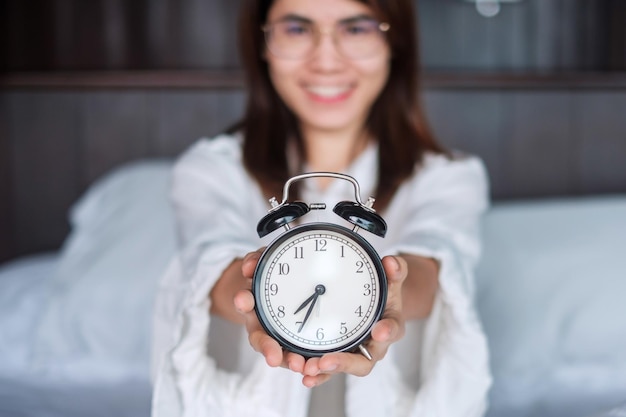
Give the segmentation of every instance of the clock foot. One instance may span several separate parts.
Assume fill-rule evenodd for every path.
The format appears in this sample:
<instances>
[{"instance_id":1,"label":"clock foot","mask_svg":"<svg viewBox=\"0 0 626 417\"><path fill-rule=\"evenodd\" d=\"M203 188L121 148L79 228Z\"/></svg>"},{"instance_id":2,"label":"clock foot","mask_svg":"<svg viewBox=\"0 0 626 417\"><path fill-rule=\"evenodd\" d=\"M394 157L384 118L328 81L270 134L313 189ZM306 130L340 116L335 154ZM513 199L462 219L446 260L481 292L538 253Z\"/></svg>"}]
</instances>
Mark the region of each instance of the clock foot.
<instances>
[{"instance_id":1,"label":"clock foot","mask_svg":"<svg viewBox=\"0 0 626 417\"><path fill-rule=\"evenodd\" d=\"M371 355L367 349L361 344L358 347L360 351L367 359L371 361L373 359Z\"/></svg>"}]
</instances>

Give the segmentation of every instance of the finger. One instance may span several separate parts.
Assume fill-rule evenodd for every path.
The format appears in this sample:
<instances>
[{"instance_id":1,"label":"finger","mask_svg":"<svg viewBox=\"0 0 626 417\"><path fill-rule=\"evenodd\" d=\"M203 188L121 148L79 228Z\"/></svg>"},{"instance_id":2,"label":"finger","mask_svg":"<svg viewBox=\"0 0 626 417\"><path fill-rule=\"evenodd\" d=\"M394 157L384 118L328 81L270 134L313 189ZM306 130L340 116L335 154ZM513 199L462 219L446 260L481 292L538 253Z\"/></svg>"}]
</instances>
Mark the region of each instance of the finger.
<instances>
[{"instance_id":1,"label":"finger","mask_svg":"<svg viewBox=\"0 0 626 417\"><path fill-rule=\"evenodd\" d=\"M358 376L364 376L370 373L376 361L375 359L371 361L359 353L338 352L325 355L315 361L309 360L305 366L305 375L313 377L324 374L331 375L339 373L346 373ZM373 351L372 357L382 358L378 351Z\"/></svg>"},{"instance_id":2,"label":"finger","mask_svg":"<svg viewBox=\"0 0 626 417\"><path fill-rule=\"evenodd\" d=\"M400 256L385 256L382 260L384 266L388 281L389 285L401 285L406 278L408 273L408 265L405 259Z\"/></svg>"},{"instance_id":3,"label":"finger","mask_svg":"<svg viewBox=\"0 0 626 417\"><path fill-rule=\"evenodd\" d=\"M298 354L292 352L288 352L284 355L285 359L285 367L295 372L303 374L306 361L304 357Z\"/></svg>"},{"instance_id":4,"label":"finger","mask_svg":"<svg viewBox=\"0 0 626 417\"><path fill-rule=\"evenodd\" d=\"M255 304L253 294L248 290L241 290L236 293L234 297L233 302L237 311L244 316L252 312Z\"/></svg>"},{"instance_id":5,"label":"finger","mask_svg":"<svg viewBox=\"0 0 626 417\"><path fill-rule=\"evenodd\" d=\"M261 329L249 333L249 341L254 350L262 354L265 358L267 364L272 367L277 367L283 365L283 351L278 343Z\"/></svg>"},{"instance_id":6,"label":"finger","mask_svg":"<svg viewBox=\"0 0 626 417\"><path fill-rule=\"evenodd\" d=\"M388 317L382 319L376 323L372 329L371 336L371 341L381 343L392 343L402 338L403 334L404 326L402 325L403 321L395 318Z\"/></svg>"},{"instance_id":7,"label":"finger","mask_svg":"<svg viewBox=\"0 0 626 417\"><path fill-rule=\"evenodd\" d=\"M305 375L302 380L303 385L307 387L308 388L313 388L313 387L321 385L326 382L330 380L333 376L332 374L320 374L316 376L313 376Z\"/></svg>"},{"instance_id":8,"label":"finger","mask_svg":"<svg viewBox=\"0 0 626 417\"><path fill-rule=\"evenodd\" d=\"M319 367L319 362L320 358L318 357L312 357L314 358L309 358L305 363L303 369L303 374L305 375L314 376L318 375L321 371Z\"/></svg>"},{"instance_id":9,"label":"finger","mask_svg":"<svg viewBox=\"0 0 626 417\"><path fill-rule=\"evenodd\" d=\"M268 365L275 367L283 364L283 354L282 349L278 343L266 333L260 324L254 310L254 298L250 291L242 290L235 295L234 302L237 311L244 316L246 329L247 329L249 342L254 350L261 353L265 358Z\"/></svg>"},{"instance_id":10,"label":"finger","mask_svg":"<svg viewBox=\"0 0 626 417\"><path fill-rule=\"evenodd\" d=\"M386 272L388 284L388 291L386 308L383 317L387 318L387 317L399 320L403 317L402 312L403 307L402 302L403 298L402 295L403 285L408 273L408 265L405 259L399 256L387 256L383 259L383 263Z\"/></svg>"},{"instance_id":11,"label":"finger","mask_svg":"<svg viewBox=\"0 0 626 417\"><path fill-rule=\"evenodd\" d=\"M357 376L365 376L369 374L373 368L377 360L383 357L385 352L382 352L379 347L373 347L368 344L368 349L372 355L373 359L371 361L361 354L344 352L327 354L318 360L317 367L318 371L317 375L310 375L308 376L331 375L339 373L345 373Z\"/></svg>"},{"instance_id":12,"label":"finger","mask_svg":"<svg viewBox=\"0 0 626 417\"><path fill-rule=\"evenodd\" d=\"M245 278L252 278L255 269L259 259L260 259L262 252L262 248L254 252L251 252L244 256L242 264L242 272Z\"/></svg>"},{"instance_id":13,"label":"finger","mask_svg":"<svg viewBox=\"0 0 626 417\"><path fill-rule=\"evenodd\" d=\"M321 385L331 379L336 373L337 366L336 363L337 359L326 360L322 363L322 358L325 358L329 355L311 358L306 361L304 368L304 375L302 381L303 385L309 388Z\"/></svg>"}]
</instances>

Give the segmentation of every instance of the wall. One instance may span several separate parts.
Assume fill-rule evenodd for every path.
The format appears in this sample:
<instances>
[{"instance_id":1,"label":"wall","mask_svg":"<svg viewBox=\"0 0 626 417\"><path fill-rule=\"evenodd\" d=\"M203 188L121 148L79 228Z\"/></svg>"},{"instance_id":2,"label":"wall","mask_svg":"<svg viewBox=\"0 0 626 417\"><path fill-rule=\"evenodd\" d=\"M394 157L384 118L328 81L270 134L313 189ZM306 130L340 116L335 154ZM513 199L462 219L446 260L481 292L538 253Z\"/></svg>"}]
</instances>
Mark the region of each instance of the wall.
<instances>
[{"instance_id":1,"label":"wall","mask_svg":"<svg viewBox=\"0 0 626 417\"><path fill-rule=\"evenodd\" d=\"M12 71L55 70L205 69L239 68L236 41L237 12L241 0L92 0L88 2L81 0L6 0L0 4L0 24L4 35L0 40L0 68ZM420 12L418 20L421 27L423 64L429 70L536 70L541 71L564 70L626 70L626 3L622 0L524 0L503 4L500 13L492 18L484 18L475 11L474 4L465 0L414 0Z\"/></svg>"},{"instance_id":2,"label":"wall","mask_svg":"<svg viewBox=\"0 0 626 417\"><path fill-rule=\"evenodd\" d=\"M174 0L103 1L59 0L35 0L27 2L8 0L0 4L0 24L5 34L0 51L3 71L0 75L0 260L59 247L68 230L67 210L90 183L112 168L132 159L176 155L198 137L215 135L239 117L245 98L235 46L236 1ZM624 29L615 16L626 16L624 2L612 0L525 0L518 4L504 5L498 17L487 19L474 12L473 5L461 0L419 0L423 61L427 72L424 78L426 107L436 133L445 144L481 155L490 171L493 199L536 198L626 192L626 78L624 70Z\"/></svg>"}]
</instances>

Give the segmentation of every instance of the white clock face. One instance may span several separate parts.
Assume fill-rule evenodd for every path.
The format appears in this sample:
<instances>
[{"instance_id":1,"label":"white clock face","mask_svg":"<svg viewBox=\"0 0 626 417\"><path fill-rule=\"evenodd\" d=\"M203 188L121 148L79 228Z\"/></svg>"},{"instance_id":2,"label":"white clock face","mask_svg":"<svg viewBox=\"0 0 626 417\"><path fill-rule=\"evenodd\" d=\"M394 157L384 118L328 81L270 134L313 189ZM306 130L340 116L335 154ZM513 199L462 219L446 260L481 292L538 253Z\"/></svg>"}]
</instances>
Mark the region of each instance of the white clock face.
<instances>
[{"instance_id":1,"label":"white clock face","mask_svg":"<svg viewBox=\"0 0 626 417\"><path fill-rule=\"evenodd\" d=\"M259 319L267 331L287 348L308 356L316 356L327 352L349 350L355 347L368 336L372 325L380 318L386 297L386 280L380 259L374 250L363 238L340 226L316 223L297 227L284 234L269 246L260 261L255 274L253 286Z\"/></svg>"}]
</instances>

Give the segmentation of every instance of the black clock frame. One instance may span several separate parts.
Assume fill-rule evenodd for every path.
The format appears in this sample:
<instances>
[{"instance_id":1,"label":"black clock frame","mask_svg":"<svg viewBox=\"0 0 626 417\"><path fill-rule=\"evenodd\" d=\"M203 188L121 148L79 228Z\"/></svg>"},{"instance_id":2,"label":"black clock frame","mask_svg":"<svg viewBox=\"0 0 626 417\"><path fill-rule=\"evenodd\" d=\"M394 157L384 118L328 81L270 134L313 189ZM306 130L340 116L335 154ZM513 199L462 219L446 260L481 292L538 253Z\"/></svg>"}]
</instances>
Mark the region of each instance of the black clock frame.
<instances>
[{"instance_id":1,"label":"black clock frame","mask_svg":"<svg viewBox=\"0 0 626 417\"><path fill-rule=\"evenodd\" d=\"M372 327L382 317L386 304L388 289L387 280L381 258L371 244L363 237L347 228L337 224L322 222L314 222L301 225L293 228L282 234L269 244L259 260L253 274L252 291L255 302L255 312L264 330L286 350L302 355L306 358L317 357L333 352L352 352L370 336ZM259 307L263 293L261 286L261 273L272 254L283 242L298 234L312 230L331 231L341 234L355 241L371 258L378 277L381 301L374 313L374 320L363 330L361 335L353 341L338 349L314 350L305 348L295 345L286 339L274 328L266 315Z\"/></svg>"}]
</instances>

